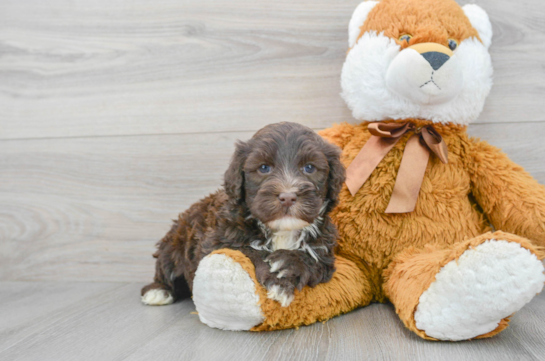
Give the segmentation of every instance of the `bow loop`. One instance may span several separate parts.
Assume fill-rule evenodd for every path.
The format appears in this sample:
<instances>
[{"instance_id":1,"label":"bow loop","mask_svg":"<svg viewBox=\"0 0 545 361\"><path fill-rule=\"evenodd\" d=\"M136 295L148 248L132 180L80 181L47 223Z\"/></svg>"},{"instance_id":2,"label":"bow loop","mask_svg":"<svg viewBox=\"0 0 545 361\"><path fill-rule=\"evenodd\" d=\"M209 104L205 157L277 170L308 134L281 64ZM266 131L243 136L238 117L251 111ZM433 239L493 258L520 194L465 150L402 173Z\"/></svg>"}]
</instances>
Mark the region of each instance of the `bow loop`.
<instances>
[{"instance_id":1,"label":"bow loop","mask_svg":"<svg viewBox=\"0 0 545 361\"><path fill-rule=\"evenodd\" d=\"M409 130L414 128L414 124L408 122L406 123L383 123L377 122L379 123L371 123L368 125L368 129L371 134L375 136L386 138L399 138L403 135Z\"/></svg>"},{"instance_id":2,"label":"bow loop","mask_svg":"<svg viewBox=\"0 0 545 361\"><path fill-rule=\"evenodd\" d=\"M392 149L402 136L411 131L415 132L407 142L390 201L385 213L405 213L414 210L431 150L444 164L448 163L448 151L447 146L439 133L430 125L418 128L412 123L385 123L377 122L368 124L368 129L372 136L367 142L347 169L346 183L351 194L355 195L384 157Z\"/></svg>"},{"instance_id":3,"label":"bow loop","mask_svg":"<svg viewBox=\"0 0 545 361\"><path fill-rule=\"evenodd\" d=\"M422 138L427 146L444 164L448 164L448 149L446 144L443 140L440 134L430 125L422 129Z\"/></svg>"}]
</instances>

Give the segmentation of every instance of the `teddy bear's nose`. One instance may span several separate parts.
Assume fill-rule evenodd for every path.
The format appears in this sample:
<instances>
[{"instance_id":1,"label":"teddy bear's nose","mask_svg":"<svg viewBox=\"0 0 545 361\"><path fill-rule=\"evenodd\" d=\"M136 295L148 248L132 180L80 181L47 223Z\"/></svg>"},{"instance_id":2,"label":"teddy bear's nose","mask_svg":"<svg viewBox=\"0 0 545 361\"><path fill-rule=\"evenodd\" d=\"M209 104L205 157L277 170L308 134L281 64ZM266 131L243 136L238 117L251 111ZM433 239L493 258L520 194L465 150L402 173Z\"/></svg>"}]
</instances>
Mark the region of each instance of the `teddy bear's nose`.
<instances>
[{"instance_id":1,"label":"teddy bear's nose","mask_svg":"<svg viewBox=\"0 0 545 361\"><path fill-rule=\"evenodd\" d=\"M428 62L435 71L439 69L444 63L450 59L450 56L446 54L439 52L432 51L430 52L426 52L421 54Z\"/></svg>"}]
</instances>

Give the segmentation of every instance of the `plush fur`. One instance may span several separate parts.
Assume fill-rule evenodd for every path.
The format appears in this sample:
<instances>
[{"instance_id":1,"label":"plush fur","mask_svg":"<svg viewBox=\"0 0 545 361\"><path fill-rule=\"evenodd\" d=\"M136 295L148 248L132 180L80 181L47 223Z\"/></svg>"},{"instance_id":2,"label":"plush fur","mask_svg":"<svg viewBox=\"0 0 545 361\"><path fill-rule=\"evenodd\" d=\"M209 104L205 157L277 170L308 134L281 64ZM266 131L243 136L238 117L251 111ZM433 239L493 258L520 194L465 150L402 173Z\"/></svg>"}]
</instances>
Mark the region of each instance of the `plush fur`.
<instances>
[{"instance_id":1,"label":"plush fur","mask_svg":"<svg viewBox=\"0 0 545 361\"><path fill-rule=\"evenodd\" d=\"M339 148L327 143L309 128L293 123L280 123L268 126L258 131L248 143L239 142L231 163L225 174L224 188L193 205L176 220L170 231L158 244L158 250L153 256L157 258L154 282L142 289L142 302L149 305L164 305L190 295L197 268L203 257L218 249L227 248L239 250L252 260L257 270L258 280L269 289L269 297L278 301L285 307L292 301L294 291L308 285L312 287L331 278L334 270L333 248L336 242L337 234L328 214L337 203L338 194L346 175L339 158Z\"/></svg>"},{"instance_id":2,"label":"plush fur","mask_svg":"<svg viewBox=\"0 0 545 361\"><path fill-rule=\"evenodd\" d=\"M466 124L478 116L490 87L492 70L487 49L490 44L491 26L486 13L475 5L460 7L452 0L384 0L372 5L360 5L350 23L349 36L353 38L356 25L360 28L359 38L349 52L342 72L343 96L361 124L339 124L320 133L324 138L342 149L341 161L348 167L371 136L368 127L371 120L387 122L413 122L416 128L432 125L448 145L448 163L444 164L434 155L430 156L414 212L386 215L385 210L390 200L407 141L412 134L405 134L379 164L359 191L353 197L345 186L341 191L338 206L330 213L339 231L335 273L329 282L296 292L290 307L282 308L267 300L265 290L256 283L256 292L263 319L250 329L255 331L287 328L324 320L374 301L380 302L391 301L404 325L422 338L433 340L461 340L494 336L508 326L509 317L542 290L545 278L542 260L545 256L545 188L498 149L481 140L468 137ZM415 69L426 69L423 47L448 56L441 68L449 70L460 67L464 82L457 95L448 94L440 101L421 102L409 92L389 88L388 75L392 64L409 74ZM256 280L252 262L241 254L218 250L244 266L242 272ZM414 86L401 70L393 73L404 86ZM237 297L236 289L226 286L224 299ZM448 39L455 39L459 45L454 51L447 51ZM246 316L242 310L224 322L230 323ZM405 34L413 35L409 42L398 38Z\"/></svg>"}]
</instances>

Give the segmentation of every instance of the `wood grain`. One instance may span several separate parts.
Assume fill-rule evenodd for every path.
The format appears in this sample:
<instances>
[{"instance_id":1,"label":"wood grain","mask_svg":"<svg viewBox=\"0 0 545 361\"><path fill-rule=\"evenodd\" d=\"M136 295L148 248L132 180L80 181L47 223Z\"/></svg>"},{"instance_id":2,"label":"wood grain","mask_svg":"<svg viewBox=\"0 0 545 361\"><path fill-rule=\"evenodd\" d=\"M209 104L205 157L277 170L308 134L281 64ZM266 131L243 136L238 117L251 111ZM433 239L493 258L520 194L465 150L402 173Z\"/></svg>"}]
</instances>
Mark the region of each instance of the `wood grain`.
<instances>
[{"instance_id":1,"label":"wood grain","mask_svg":"<svg viewBox=\"0 0 545 361\"><path fill-rule=\"evenodd\" d=\"M217 133L213 135L180 135L63 139L21 140L0 142L0 241L0 278L23 280L37 279L50 280L141 281L150 278L153 271L153 245L168 231L172 219L191 204L219 187L237 138L248 139L252 133Z\"/></svg>"},{"instance_id":2,"label":"wood grain","mask_svg":"<svg viewBox=\"0 0 545 361\"><path fill-rule=\"evenodd\" d=\"M79 283L59 282L51 283L45 282L37 283L15 282L0 282L0 353L20 342L45 326L50 327L57 322L58 316L78 304L87 302L89 298L118 288L120 284L110 283Z\"/></svg>"},{"instance_id":3,"label":"wood grain","mask_svg":"<svg viewBox=\"0 0 545 361\"><path fill-rule=\"evenodd\" d=\"M219 187L236 139L248 140L252 132L203 134L13 140L0 142L0 257L0 280L147 281L152 278L154 244L166 233L173 218L191 204ZM474 125L470 129L470 134L484 138L501 147L517 162L522 165L541 182L545 185L545 170L542 156L545 152L545 143L540 140L539 134L545 134L545 122L517 124Z\"/></svg>"},{"instance_id":4,"label":"wood grain","mask_svg":"<svg viewBox=\"0 0 545 361\"><path fill-rule=\"evenodd\" d=\"M300 122L315 128L325 128L336 122L352 120L350 113L340 97L339 77L347 46L347 25L352 12L360 0L298 0L294 1L238 0L223 1L179 0L101 0L90 2L19 0L3 0L0 4L0 139L215 132L238 131L254 131L269 123L286 120ZM539 99L544 92L545 76L542 57L545 51L545 3L541 1L479 0L479 4L489 12L495 33L491 50L495 71L495 84L479 122L543 121L545 106Z\"/></svg>"},{"instance_id":5,"label":"wood grain","mask_svg":"<svg viewBox=\"0 0 545 361\"><path fill-rule=\"evenodd\" d=\"M404 328L390 304L374 304L328 321L297 329L258 333L220 331L200 323L192 301L188 300L170 306L158 307L144 306L140 304L138 291L142 284L0 282L0 317L0 359L13 361L48 360L211 360L233 361L256 360L359 360L481 360L485 361L522 360L542 360L543 340L545 336L545 326L539 316L545 314L545 294L539 295L513 317L509 327L499 335L490 339L462 342L432 342L423 340Z\"/></svg>"}]
</instances>

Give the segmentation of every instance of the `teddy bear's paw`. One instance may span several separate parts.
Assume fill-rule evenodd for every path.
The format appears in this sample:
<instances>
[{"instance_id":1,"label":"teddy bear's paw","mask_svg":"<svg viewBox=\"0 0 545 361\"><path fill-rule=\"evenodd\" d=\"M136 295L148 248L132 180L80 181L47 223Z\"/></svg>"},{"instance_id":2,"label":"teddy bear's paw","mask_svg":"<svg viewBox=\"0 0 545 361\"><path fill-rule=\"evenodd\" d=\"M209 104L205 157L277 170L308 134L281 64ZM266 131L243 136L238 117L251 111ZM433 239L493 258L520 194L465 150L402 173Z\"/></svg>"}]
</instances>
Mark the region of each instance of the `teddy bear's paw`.
<instances>
[{"instance_id":1,"label":"teddy bear's paw","mask_svg":"<svg viewBox=\"0 0 545 361\"><path fill-rule=\"evenodd\" d=\"M511 315L520 309L542 290L545 280L544 267L534 254L517 243L500 240L489 240L476 247L465 251L459 258L446 264L436 276L435 280L420 297L418 306L414 316L417 328L424 331L427 335L442 340L463 340L473 338L491 332L497 328L501 320Z\"/></svg>"},{"instance_id":2,"label":"teddy bear's paw","mask_svg":"<svg viewBox=\"0 0 545 361\"><path fill-rule=\"evenodd\" d=\"M254 282L248 273L236 262L231 258L223 254L214 254L206 257L201 261L195 275L193 286L193 298L200 320L211 327L229 330L248 330L264 321L259 304L259 297L256 293Z\"/></svg>"}]
</instances>

